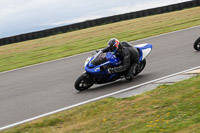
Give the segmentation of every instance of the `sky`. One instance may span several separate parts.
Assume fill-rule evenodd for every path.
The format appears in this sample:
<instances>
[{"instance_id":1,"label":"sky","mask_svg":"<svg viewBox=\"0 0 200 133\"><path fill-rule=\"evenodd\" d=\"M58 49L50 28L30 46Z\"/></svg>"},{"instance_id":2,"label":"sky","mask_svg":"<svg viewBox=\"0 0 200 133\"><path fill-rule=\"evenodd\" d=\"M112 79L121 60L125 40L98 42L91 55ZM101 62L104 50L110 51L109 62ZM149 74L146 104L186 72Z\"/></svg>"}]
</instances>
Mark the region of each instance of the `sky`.
<instances>
[{"instance_id":1,"label":"sky","mask_svg":"<svg viewBox=\"0 0 200 133\"><path fill-rule=\"evenodd\" d=\"M126 13L141 10L158 7L181 2L190 1L191 0L0 0L0 38L21 34L36 31L62 26L78 22L109 16Z\"/></svg>"}]
</instances>

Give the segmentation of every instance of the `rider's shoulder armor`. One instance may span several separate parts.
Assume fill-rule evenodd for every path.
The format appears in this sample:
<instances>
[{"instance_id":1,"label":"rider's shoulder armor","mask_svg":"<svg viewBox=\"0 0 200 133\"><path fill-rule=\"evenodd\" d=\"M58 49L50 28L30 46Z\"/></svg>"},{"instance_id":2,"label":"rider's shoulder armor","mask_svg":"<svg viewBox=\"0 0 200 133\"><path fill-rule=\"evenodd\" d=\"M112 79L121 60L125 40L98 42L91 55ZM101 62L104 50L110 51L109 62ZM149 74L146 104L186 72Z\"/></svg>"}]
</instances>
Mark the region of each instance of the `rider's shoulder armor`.
<instances>
[{"instance_id":1,"label":"rider's shoulder armor","mask_svg":"<svg viewBox=\"0 0 200 133\"><path fill-rule=\"evenodd\" d=\"M122 41L121 43L122 47L132 47L132 45L125 41Z\"/></svg>"}]
</instances>

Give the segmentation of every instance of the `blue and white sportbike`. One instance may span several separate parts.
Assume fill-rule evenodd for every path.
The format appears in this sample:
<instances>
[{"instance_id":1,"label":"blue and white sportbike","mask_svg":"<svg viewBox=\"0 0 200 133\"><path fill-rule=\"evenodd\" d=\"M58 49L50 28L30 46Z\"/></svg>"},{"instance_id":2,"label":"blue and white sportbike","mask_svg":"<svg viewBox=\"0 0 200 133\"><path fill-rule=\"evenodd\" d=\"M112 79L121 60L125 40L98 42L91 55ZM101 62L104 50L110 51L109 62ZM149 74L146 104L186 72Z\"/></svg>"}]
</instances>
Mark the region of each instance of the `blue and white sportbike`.
<instances>
[{"instance_id":1,"label":"blue and white sportbike","mask_svg":"<svg viewBox=\"0 0 200 133\"><path fill-rule=\"evenodd\" d=\"M93 57L88 57L86 60L84 65L85 71L75 82L74 87L75 85L76 90L81 91L85 90L92 86L94 84L101 84L111 82L121 78L124 78L127 71L119 72L120 73L109 74L107 70L110 68L115 67L121 65L122 61L119 57L116 57L114 53L110 52L104 53L102 51L98 51ZM139 51L140 57L140 62L138 66L137 67L136 72L134 76L138 75L144 68L146 64L146 59L145 59L152 49L152 45L150 44L141 44L133 46Z\"/></svg>"}]
</instances>

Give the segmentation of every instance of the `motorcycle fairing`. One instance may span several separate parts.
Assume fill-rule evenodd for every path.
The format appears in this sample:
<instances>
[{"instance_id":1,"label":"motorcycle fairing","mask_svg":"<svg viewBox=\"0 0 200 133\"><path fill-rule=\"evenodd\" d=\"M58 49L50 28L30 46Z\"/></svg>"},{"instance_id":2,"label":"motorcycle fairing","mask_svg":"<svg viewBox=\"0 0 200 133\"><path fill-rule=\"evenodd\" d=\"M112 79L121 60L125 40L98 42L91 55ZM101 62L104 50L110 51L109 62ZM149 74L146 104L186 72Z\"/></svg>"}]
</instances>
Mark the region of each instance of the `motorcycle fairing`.
<instances>
[{"instance_id":1,"label":"motorcycle fairing","mask_svg":"<svg viewBox=\"0 0 200 133\"><path fill-rule=\"evenodd\" d=\"M147 57L147 55L151 52L152 48L152 45L150 44L145 43L143 44L135 45L134 47L138 49L140 54L140 62Z\"/></svg>"},{"instance_id":2,"label":"motorcycle fairing","mask_svg":"<svg viewBox=\"0 0 200 133\"><path fill-rule=\"evenodd\" d=\"M112 52L102 53L103 52L98 52L95 56L91 58L89 62L85 65L85 71L86 71L92 75L99 76L107 75L109 73L106 71L102 71L100 68L100 67L108 65L117 66L118 66L122 63L121 62L120 58L116 57Z\"/></svg>"}]
</instances>

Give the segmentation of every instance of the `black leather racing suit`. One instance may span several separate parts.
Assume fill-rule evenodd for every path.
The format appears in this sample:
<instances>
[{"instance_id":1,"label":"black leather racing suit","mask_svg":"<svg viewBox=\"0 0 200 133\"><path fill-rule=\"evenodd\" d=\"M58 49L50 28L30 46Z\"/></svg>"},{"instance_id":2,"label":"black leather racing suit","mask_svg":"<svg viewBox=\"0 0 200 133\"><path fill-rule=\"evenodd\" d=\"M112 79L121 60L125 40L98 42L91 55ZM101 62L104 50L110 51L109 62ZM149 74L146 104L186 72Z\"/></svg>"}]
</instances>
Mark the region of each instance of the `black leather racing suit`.
<instances>
[{"instance_id":1,"label":"black leather racing suit","mask_svg":"<svg viewBox=\"0 0 200 133\"><path fill-rule=\"evenodd\" d=\"M127 42L123 41L124 42L120 42L119 49L117 53L116 52L116 56L120 57L122 60L122 64L119 66L118 67L114 67L114 71L116 72L120 72L128 70L127 71L127 72L126 76L129 77L127 76L133 77L134 73L134 69L135 70L137 65L139 62L139 54L138 50L131 45ZM101 50L104 52L108 52L111 51L109 47L107 47Z\"/></svg>"}]
</instances>

